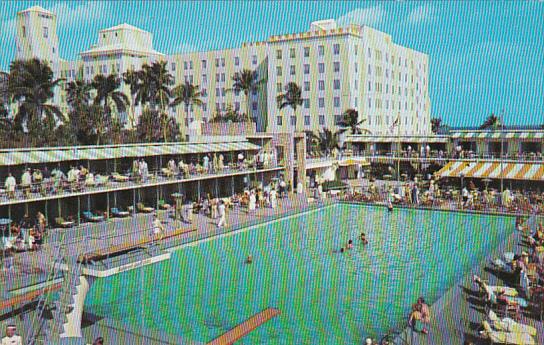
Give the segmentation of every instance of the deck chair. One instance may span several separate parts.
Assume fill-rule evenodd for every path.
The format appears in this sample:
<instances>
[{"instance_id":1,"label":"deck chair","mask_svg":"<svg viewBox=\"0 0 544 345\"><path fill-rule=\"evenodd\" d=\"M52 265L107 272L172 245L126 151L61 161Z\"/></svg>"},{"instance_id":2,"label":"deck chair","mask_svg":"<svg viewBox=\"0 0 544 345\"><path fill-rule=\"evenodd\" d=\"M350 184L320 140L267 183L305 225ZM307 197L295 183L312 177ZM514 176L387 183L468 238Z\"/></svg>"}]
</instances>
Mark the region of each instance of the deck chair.
<instances>
[{"instance_id":1,"label":"deck chair","mask_svg":"<svg viewBox=\"0 0 544 345\"><path fill-rule=\"evenodd\" d=\"M490 340L491 344L498 344L521 345L535 345L536 343L533 337L526 333L509 332L499 331L493 330L491 326L487 321L483 321L482 325L484 329L481 333L485 337Z\"/></svg>"},{"instance_id":2,"label":"deck chair","mask_svg":"<svg viewBox=\"0 0 544 345\"><path fill-rule=\"evenodd\" d=\"M142 203L141 202L136 204L137 211L143 213L152 213L154 210L155 209L151 207L147 207Z\"/></svg>"},{"instance_id":3,"label":"deck chair","mask_svg":"<svg viewBox=\"0 0 544 345\"><path fill-rule=\"evenodd\" d=\"M488 295L489 298L491 294L500 294L511 297L517 297L519 294L515 288L508 287L504 286L495 286L489 285L478 276L474 274L473 279L473 281L477 284L481 292L482 292Z\"/></svg>"},{"instance_id":4,"label":"deck chair","mask_svg":"<svg viewBox=\"0 0 544 345\"><path fill-rule=\"evenodd\" d=\"M131 214L127 211L121 211L120 209L116 208L111 208L111 215L114 217L122 218L123 217L127 217Z\"/></svg>"},{"instance_id":5,"label":"deck chair","mask_svg":"<svg viewBox=\"0 0 544 345\"><path fill-rule=\"evenodd\" d=\"M519 323L514 320L510 318L505 318L501 319L496 315L497 314L490 309L488 313L488 318L492 327L498 331L518 333L525 333L535 337L537 331L534 327L520 323Z\"/></svg>"},{"instance_id":6,"label":"deck chair","mask_svg":"<svg viewBox=\"0 0 544 345\"><path fill-rule=\"evenodd\" d=\"M55 223L59 226L63 228L67 228L71 227L75 225L75 222L71 221L67 221L62 217L56 217L55 219Z\"/></svg>"},{"instance_id":7,"label":"deck chair","mask_svg":"<svg viewBox=\"0 0 544 345\"><path fill-rule=\"evenodd\" d=\"M114 181L117 182L125 182L129 181L129 177L124 175L122 175L116 172L113 172L111 176Z\"/></svg>"},{"instance_id":8,"label":"deck chair","mask_svg":"<svg viewBox=\"0 0 544 345\"><path fill-rule=\"evenodd\" d=\"M102 216L96 215L89 211L85 211L82 213L85 220L92 222L99 222L104 220L104 217Z\"/></svg>"},{"instance_id":9,"label":"deck chair","mask_svg":"<svg viewBox=\"0 0 544 345\"><path fill-rule=\"evenodd\" d=\"M162 199L158 201L158 205L160 209L165 210L169 210L171 207L171 205L165 202L166 201Z\"/></svg>"}]
</instances>

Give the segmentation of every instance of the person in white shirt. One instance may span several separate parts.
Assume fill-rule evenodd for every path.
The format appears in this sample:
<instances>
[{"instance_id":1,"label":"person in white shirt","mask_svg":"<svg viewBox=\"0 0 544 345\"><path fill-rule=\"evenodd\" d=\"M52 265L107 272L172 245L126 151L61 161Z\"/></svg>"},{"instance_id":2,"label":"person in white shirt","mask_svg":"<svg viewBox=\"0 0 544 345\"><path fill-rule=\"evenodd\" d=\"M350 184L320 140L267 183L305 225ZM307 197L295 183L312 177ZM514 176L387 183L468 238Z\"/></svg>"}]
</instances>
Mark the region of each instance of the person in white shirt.
<instances>
[{"instance_id":1,"label":"person in white shirt","mask_svg":"<svg viewBox=\"0 0 544 345\"><path fill-rule=\"evenodd\" d=\"M5 185L4 184L8 197L10 198L14 198L15 196L16 181L14 177L13 177L11 173L8 173L8 177L6 178Z\"/></svg>"},{"instance_id":2,"label":"person in white shirt","mask_svg":"<svg viewBox=\"0 0 544 345\"><path fill-rule=\"evenodd\" d=\"M203 158L203 168L206 173L210 172L209 171L209 161L210 159L208 155L205 155Z\"/></svg>"},{"instance_id":3,"label":"person in white shirt","mask_svg":"<svg viewBox=\"0 0 544 345\"><path fill-rule=\"evenodd\" d=\"M30 192L31 185L32 181L32 176L30 172L30 169L26 169L21 178L21 186L25 195L25 196L29 196Z\"/></svg>"},{"instance_id":4,"label":"person in white shirt","mask_svg":"<svg viewBox=\"0 0 544 345\"><path fill-rule=\"evenodd\" d=\"M156 240L161 240L164 232L164 227L161 222L160 219L158 219L157 215L154 215L153 218L153 239Z\"/></svg>"},{"instance_id":5,"label":"person in white shirt","mask_svg":"<svg viewBox=\"0 0 544 345\"><path fill-rule=\"evenodd\" d=\"M277 206L277 193L275 189L273 187L270 192L270 204L272 209L275 209Z\"/></svg>"},{"instance_id":6,"label":"person in white shirt","mask_svg":"<svg viewBox=\"0 0 544 345\"><path fill-rule=\"evenodd\" d=\"M256 208L256 196L254 191L252 190L249 197L249 203L248 207L249 211L254 211Z\"/></svg>"},{"instance_id":7,"label":"person in white shirt","mask_svg":"<svg viewBox=\"0 0 544 345\"><path fill-rule=\"evenodd\" d=\"M219 221L217 225L218 228L222 228L222 227L226 226L226 208L225 204L223 200L220 200L218 208L219 216Z\"/></svg>"},{"instance_id":8,"label":"person in white shirt","mask_svg":"<svg viewBox=\"0 0 544 345\"><path fill-rule=\"evenodd\" d=\"M22 338L21 336L15 334L16 332L16 327L13 325L9 325L6 331L6 335L3 339L2 337L1 345L23 345Z\"/></svg>"}]
</instances>

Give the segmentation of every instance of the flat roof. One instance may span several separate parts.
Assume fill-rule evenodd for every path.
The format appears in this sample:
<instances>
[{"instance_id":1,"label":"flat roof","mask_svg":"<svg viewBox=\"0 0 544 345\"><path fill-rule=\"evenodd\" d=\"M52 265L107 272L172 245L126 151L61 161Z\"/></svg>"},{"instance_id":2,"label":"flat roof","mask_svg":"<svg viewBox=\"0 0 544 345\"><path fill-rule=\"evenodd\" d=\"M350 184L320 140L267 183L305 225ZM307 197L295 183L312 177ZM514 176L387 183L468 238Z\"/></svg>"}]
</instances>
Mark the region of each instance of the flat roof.
<instances>
[{"instance_id":1,"label":"flat roof","mask_svg":"<svg viewBox=\"0 0 544 345\"><path fill-rule=\"evenodd\" d=\"M443 135L414 136L404 135L399 136L391 135L351 135L347 138L346 142L365 143L379 142L388 143L402 142L419 143L447 143L450 137Z\"/></svg>"}]
</instances>

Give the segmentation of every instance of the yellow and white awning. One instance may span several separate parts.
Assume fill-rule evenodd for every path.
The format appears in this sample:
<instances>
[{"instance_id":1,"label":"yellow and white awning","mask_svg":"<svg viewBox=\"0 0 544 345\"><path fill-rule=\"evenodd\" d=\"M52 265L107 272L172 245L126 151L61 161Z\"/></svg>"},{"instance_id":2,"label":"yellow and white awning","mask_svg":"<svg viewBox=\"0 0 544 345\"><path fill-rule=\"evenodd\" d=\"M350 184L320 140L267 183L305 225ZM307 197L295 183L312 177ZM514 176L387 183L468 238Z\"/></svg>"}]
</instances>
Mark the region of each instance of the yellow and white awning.
<instances>
[{"instance_id":1,"label":"yellow and white awning","mask_svg":"<svg viewBox=\"0 0 544 345\"><path fill-rule=\"evenodd\" d=\"M521 180L544 181L544 163L501 163L496 161L490 162L478 162L457 161L449 163L437 172L435 176L442 177L462 177L473 178L506 179Z\"/></svg>"}]
</instances>

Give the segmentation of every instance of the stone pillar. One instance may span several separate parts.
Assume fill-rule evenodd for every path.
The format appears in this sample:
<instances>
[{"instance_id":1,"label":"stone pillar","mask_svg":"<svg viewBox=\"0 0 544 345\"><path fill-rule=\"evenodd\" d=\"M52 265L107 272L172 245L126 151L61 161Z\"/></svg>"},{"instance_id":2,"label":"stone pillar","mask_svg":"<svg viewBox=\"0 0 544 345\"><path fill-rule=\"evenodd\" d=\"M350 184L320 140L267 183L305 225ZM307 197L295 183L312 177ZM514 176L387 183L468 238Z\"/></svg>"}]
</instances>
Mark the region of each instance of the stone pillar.
<instances>
[{"instance_id":1,"label":"stone pillar","mask_svg":"<svg viewBox=\"0 0 544 345\"><path fill-rule=\"evenodd\" d=\"M296 133L294 137L294 150L296 150L297 161L296 163L298 175L298 182L301 182L306 187L306 139L304 133ZM297 185L293 185L292 188L296 190Z\"/></svg>"},{"instance_id":2,"label":"stone pillar","mask_svg":"<svg viewBox=\"0 0 544 345\"><path fill-rule=\"evenodd\" d=\"M94 282L96 278L91 276L87 276L81 275L79 279L80 279L80 284L76 288L77 293L73 296L74 298L74 302L72 311L66 314L67 321L64 325L64 332L59 336L62 338L72 338L70 337L78 338L82 338L81 324L85 300L89 290Z\"/></svg>"}]
</instances>

